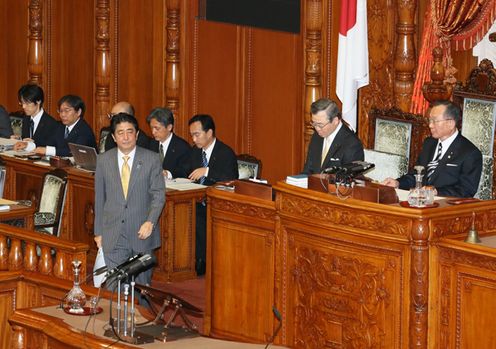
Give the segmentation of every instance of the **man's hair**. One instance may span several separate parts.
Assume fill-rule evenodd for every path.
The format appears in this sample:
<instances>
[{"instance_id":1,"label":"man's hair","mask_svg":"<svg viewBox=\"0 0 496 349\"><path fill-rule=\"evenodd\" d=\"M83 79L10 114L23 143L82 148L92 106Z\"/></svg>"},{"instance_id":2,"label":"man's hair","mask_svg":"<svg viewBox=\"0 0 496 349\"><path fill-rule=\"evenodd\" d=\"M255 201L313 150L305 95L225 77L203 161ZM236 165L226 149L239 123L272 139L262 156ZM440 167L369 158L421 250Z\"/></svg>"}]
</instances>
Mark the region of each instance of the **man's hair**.
<instances>
[{"instance_id":1,"label":"man's hair","mask_svg":"<svg viewBox=\"0 0 496 349\"><path fill-rule=\"evenodd\" d=\"M154 119L165 127L169 125L174 125L174 117L172 111L170 110L171 109L158 107L153 109L147 117L147 122L150 123L152 119Z\"/></svg>"},{"instance_id":2,"label":"man's hair","mask_svg":"<svg viewBox=\"0 0 496 349\"><path fill-rule=\"evenodd\" d=\"M80 117L83 118L85 111L85 104L81 97L74 95L66 95L62 97L58 101L57 105L59 109L63 103L65 103L71 106L76 111L81 110L81 114Z\"/></svg>"},{"instance_id":3,"label":"man's hair","mask_svg":"<svg viewBox=\"0 0 496 349\"><path fill-rule=\"evenodd\" d=\"M441 106L445 106L446 108L443 115L445 119L453 119L457 125L461 120L461 110L459 106L452 102L447 100L439 100L432 103L432 108L434 107Z\"/></svg>"},{"instance_id":4,"label":"man's hair","mask_svg":"<svg viewBox=\"0 0 496 349\"><path fill-rule=\"evenodd\" d=\"M125 122L127 122L131 123L134 127L136 132L138 132L138 123L135 117L129 114L125 113L118 113L112 117L110 126L111 128L111 133L114 134L118 124Z\"/></svg>"},{"instance_id":5,"label":"man's hair","mask_svg":"<svg viewBox=\"0 0 496 349\"><path fill-rule=\"evenodd\" d=\"M325 111L328 121L332 121L335 117L341 118L341 113L336 103L333 101L327 98L321 98L311 104L311 114L314 115L321 111Z\"/></svg>"},{"instance_id":6,"label":"man's hair","mask_svg":"<svg viewBox=\"0 0 496 349\"><path fill-rule=\"evenodd\" d=\"M38 103L36 102L40 101L40 106L43 106L44 98L44 94L43 89L39 86L35 84L26 84L22 86L21 86L19 90L18 91L18 98L19 102Z\"/></svg>"},{"instance_id":7,"label":"man's hair","mask_svg":"<svg viewBox=\"0 0 496 349\"><path fill-rule=\"evenodd\" d=\"M213 130L212 131L213 136L215 136L215 124L213 119L210 115L206 114L198 114L196 115L195 115L189 120L188 125L190 125L195 122L200 122L202 126L202 130L206 132L209 130Z\"/></svg>"}]
</instances>

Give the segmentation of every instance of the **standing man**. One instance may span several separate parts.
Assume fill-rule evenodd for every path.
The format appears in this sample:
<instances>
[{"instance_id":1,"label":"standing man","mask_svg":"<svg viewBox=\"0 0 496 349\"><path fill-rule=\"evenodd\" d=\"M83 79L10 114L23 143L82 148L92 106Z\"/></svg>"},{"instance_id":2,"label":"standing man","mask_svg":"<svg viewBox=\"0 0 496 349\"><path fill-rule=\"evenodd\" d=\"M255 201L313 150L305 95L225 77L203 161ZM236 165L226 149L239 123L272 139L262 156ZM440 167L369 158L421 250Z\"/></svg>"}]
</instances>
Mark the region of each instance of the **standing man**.
<instances>
[{"instance_id":1,"label":"standing man","mask_svg":"<svg viewBox=\"0 0 496 349\"><path fill-rule=\"evenodd\" d=\"M125 101L122 101L115 104L108 115L110 121L114 115L121 113L125 113L135 117L135 109L130 103ZM153 140L149 137L143 132L138 128L138 136L137 145L144 148L151 150L152 146ZM104 147L104 151L106 151L116 147L116 144L113 137L106 137Z\"/></svg>"},{"instance_id":2,"label":"standing man","mask_svg":"<svg viewBox=\"0 0 496 349\"><path fill-rule=\"evenodd\" d=\"M96 148L96 142L94 134L91 128L83 118L85 111L85 105L83 101L79 96L71 95L65 95L58 102L58 111L61 121L57 130L54 130L55 136L55 144L44 147L36 146L35 153L43 155L54 156L72 156L68 144L69 143L74 143L88 146Z\"/></svg>"},{"instance_id":3,"label":"standing man","mask_svg":"<svg viewBox=\"0 0 496 349\"><path fill-rule=\"evenodd\" d=\"M461 110L457 105L449 101L435 101L429 113L429 127L432 135L424 141L422 149L416 164L424 167L425 173L422 184L434 186L437 191L436 195L458 197L473 197L477 191L482 171L482 155L478 148L458 131L457 126L461 119ZM415 179L413 173L409 173L397 179L387 178L383 181L384 185L407 190L415 187Z\"/></svg>"},{"instance_id":4,"label":"standing man","mask_svg":"<svg viewBox=\"0 0 496 349\"><path fill-rule=\"evenodd\" d=\"M302 173L310 175L316 173L320 173L325 169L332 166L341 166L357 160L364 160L364 156L363 145L354 132L343 123L339 109L336 103L326 98L322 98L312 103L311 110L312 125L315 130L309 145L306 161Z\"/></svg>"},{"instance_id":5,"label":"standing man","mask_svg":"<svg viewBox=\"0 0 496 349\"><path fill-rule=\"evenodd\" d=\"M188 142L173 133L174 121L174 117L172 111L166 108L154 108L146 119L150 126L152 134L156 141L152 150L153 150L159 153L162 160L163 160L162 165L164 176L168 179L184 176L181 166L187 159L191 147Z\"/></svg>"},{"instance_id":6,"label":"standing man","mask_svg":"<svg viewBox=\"0 0 496 349\"><path fill-rule=\"evenodd\" d=\"M160 247L160 237L158 221L165 202L165 187L159 155L146 149L136 146L138 129L137 120L129 114L121 113L113 117L111 123L111 134L118 147L98 155L95 177L95 239L97 246L103 248L106 265L110 269L115 267L137 253L151 254L154 249ZM150 285L152 270L150 269L137 275L135 282L146 285Z\"/></svg>"},{"instance_id":7,"label":"standing man","mask_svg":"<svg viewBox=\"0 0 496 349\"><path fill-rule=\"evenodd\" d=\"M237 159L233 150L215 137L215 123L210 115L200 114L192 117L189 121L189 127L191 136L195 146L191 149L190 158L186 170L189 179L193 180L205 185L211 185L219 181L224 181L233 180L238 178L238 172ZM206 209L205 202L196 204L196 271L199 276L205 274L206 262Z\"/></svg>"},{"instance_id":8,"label":"standing man","mask_svg":"<svg viewBox=\"0 0 496 349\"><path fill-rule=\"evenodd\" d=\"M56 120L43 110L44 92L40 86L33 84L26 84L21 87L18 92L18 100L27 117L23 120L22 131L22 141L17 142L14 146L14 150L19 150L34 151L37 146L42 147L55 144L55 132L59 125Z\"/></svg>"}]
</instances>

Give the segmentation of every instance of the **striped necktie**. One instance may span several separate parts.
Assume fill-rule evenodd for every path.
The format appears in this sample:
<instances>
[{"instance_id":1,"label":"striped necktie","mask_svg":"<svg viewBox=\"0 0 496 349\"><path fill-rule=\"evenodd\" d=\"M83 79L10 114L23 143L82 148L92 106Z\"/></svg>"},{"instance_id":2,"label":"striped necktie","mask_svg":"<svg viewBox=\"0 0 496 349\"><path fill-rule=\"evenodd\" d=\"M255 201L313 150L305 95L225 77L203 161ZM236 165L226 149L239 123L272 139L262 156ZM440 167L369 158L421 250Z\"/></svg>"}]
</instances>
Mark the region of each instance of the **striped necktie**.
<instances>
[{"instance_id":1,"label":"striped necktie","mask_svg":"<svg viewBox=\"0 0 496 349\"><path fill-rule=\"evenodd\" d=\"M164 148L162 143L160 143L159 150L160 158L162 162L164 159Z\"/></svg>"},{"instance_id":2,"label":"striped necktie","mask_svg":"<svg viewBox=\"0 0 496 349\"><path fill-rule=\"evenodd\" d=\"M205 151L202 151L202 166L204 167L208 167L208 160ZM206 178L205 176L202 176L200 179L199 183L202 184L205 182Z\"/></svg>"},{"instance_id":3,"label":"striped necktie","mask_svg":"<svg viewBox=\"0 0 496 349\"><path fill-rule=\"evenodd\" d=\"M69 135L69 128L66 126L65 130L64 139L67 139Z\"/></svg>"},{"instance_id":4,"label":"striped necktie","mask_svg":"<svg viewBox=\"0 0 496 349\"><path fill-rule=\"evenodd\" d=\"M440 141L437 148L437 152L435 158L427 164L427 179L428 183L430 183L432 175L437 167L442 153L442 144Z\"/></svg>"}]
</instances>

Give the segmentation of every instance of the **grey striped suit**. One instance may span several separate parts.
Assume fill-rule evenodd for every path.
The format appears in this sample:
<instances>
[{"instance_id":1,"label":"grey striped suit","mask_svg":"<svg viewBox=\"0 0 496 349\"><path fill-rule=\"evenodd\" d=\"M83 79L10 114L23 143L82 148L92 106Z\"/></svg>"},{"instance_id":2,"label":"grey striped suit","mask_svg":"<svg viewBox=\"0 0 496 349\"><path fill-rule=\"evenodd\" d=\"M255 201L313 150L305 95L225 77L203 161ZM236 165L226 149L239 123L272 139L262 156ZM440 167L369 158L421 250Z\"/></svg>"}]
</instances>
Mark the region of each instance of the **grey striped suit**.
<instances>
[{"instance_id":1,"label":"grey striped suit","mask_svg":"<svg viewBox=\"0 0 496 349\"><path fill-rule=\"evenodd\" d=\"M120 177L120 170L118 166L117 147L98 155L95 177L95 235L101 235L104 254L107 267L112 268L123 262L132 255L139 252L148 253L161 245L158 221L165 202L165 184L159 155L146 149L137 146L130 177L127 200L124 197ZM150 221L154 225L152 234L145 240L139 239L137 234L141 226L146 221ZM137 277L136 282L149 282L149 280L140 280Z\"/></svg>"}]
</instances>

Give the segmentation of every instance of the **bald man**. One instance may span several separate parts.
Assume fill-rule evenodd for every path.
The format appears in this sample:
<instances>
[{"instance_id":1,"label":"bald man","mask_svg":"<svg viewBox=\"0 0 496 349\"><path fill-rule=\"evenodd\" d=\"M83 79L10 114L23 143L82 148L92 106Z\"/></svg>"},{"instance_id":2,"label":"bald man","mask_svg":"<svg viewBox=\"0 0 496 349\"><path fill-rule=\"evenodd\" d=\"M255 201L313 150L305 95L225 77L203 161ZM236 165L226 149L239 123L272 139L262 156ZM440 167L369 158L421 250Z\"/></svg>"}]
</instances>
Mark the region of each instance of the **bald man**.
<instances>
[{"instance_id":1,"label":"bald man","mask_svg":"<svg viewBox=\"0 0 496 349\"><path fill-rule=\"evenodd\" d=\"M108 115L109 119L112 119L113 116L121 113L125 113L131 115L135 117L135 110L133 106L129 102L125 101L120 101L114 105ZM138 129L138 134L137 145L146 149L153 150L154 145L155 141L151 138L147 136L144 132ZM117 147L113 137L106 137L104 150L107 151L110 149Z\"/></svg>"}]
</instances>

